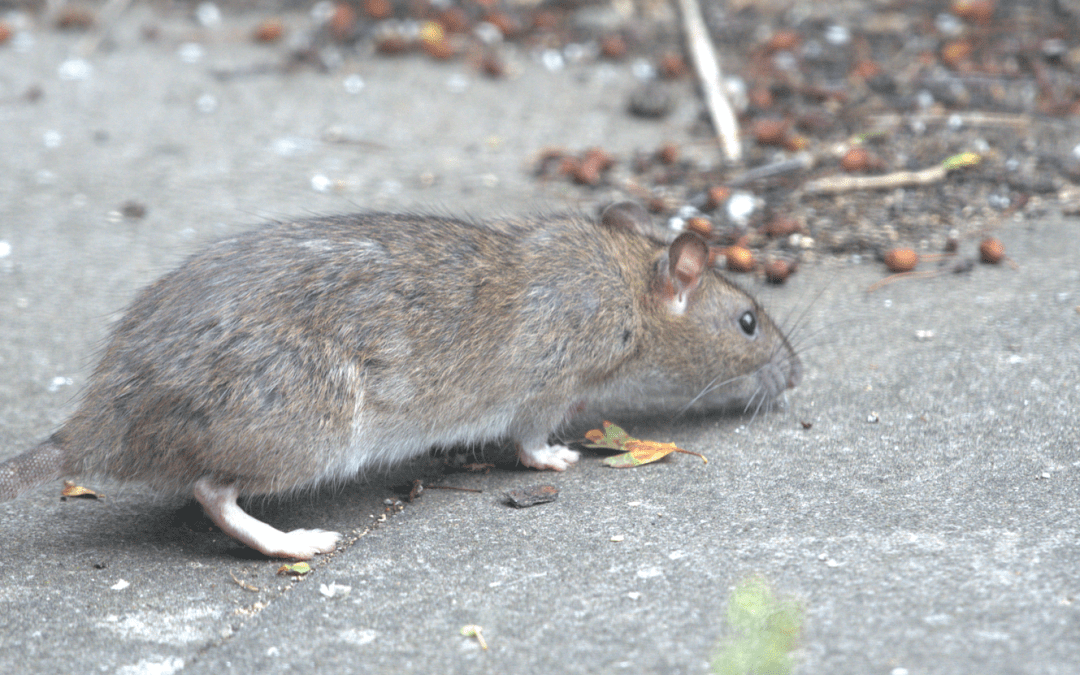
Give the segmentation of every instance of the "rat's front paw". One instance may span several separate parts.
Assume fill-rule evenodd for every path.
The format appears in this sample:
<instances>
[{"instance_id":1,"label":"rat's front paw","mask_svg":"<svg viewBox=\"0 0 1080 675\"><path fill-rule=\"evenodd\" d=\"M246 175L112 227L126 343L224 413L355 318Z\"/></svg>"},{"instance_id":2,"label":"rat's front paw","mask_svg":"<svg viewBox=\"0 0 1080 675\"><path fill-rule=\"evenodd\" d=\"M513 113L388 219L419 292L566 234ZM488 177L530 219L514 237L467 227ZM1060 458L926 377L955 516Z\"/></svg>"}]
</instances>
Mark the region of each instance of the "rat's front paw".
<instances>
[{"instance_id":1,"label":"rat's front paw","mask_svg":"<svg viewBox=\"0 0 1080 675\"><path fill-rule=\"evenodd\" d=\"M328 553L334 550L342 536L336 532L314 529L297 529L286 533L282 533L271 541L259 542L267 548L260 548L261 552L272 557L308 560L320 553Z\"/></svg>"},{"instance_id":2,"label":"rat's front paw","mask_svg":"<svg viewBox=\"0 0 1080 675\"><path fill-rule=\"evenodd\" d=\"M519 445L518 458L521 463L531 468L543 470L547 469L562 471L578 461L580 453L561 445L546 445L536 448L527 448Z\"/></svg>"}]
</instances>

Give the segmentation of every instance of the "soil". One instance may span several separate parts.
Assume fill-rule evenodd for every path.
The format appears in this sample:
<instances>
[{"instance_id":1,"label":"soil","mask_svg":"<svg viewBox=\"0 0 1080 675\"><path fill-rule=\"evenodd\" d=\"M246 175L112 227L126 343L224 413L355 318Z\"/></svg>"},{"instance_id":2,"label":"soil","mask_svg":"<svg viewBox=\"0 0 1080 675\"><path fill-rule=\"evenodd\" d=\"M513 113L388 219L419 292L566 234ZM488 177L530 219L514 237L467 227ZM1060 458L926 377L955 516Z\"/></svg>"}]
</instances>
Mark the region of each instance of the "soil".
<instances>
[{"instance_id":1,"label":"soil","mask_svg":"<svg viewBox=\"0 0 1080 675\"><path fill-rule=\"evenodd\" d=\"M550 147L521 160L539 183L565 182L581 203L601 207L614 195L640 199L677 230L697 216L694 226L719 246L740 244L753 250L755 270L771 261L806 262L821 254L868 254L878 259L897 246L923 253L957 250L971 260L977 242L1007 226L1058 208L1075 215L1080 207L1080 4L1063 0L1021 2L913 0L815 3L738 1L704 4L704 14L740 123L744 161L737 166L724 162L684 51L685 39L675 5L648 0L583 3L570 0L538 3L500 0L367 0L355 3L229 3L259 17L245 38L272 46L276 55L262 66L217 71L220 79L306 70L341 74L358 61L422 54L433 60L465 62L480 76L497 80L515 77L515 62L523 53L558 72L567 64L630 63L639 85L625 100L625 115L662 121L690 100L701 112L686 119L683 141L621 154L600 148ZM57 30L101 31L107 41L107 8L70 4L48 8L23 5ZM898 178L890 187L820 193L816 180L875 175ZM924 185L904 185L901 173L928 170L964 152L970 161ZM220 21L215 4L191 4L195 24ZM143 39L157 40L157 27L146 24ZM28 101L41 94L32 88L21 95ZM0 40L14 31L0 23Z\"/></svg>"}]
</instances>

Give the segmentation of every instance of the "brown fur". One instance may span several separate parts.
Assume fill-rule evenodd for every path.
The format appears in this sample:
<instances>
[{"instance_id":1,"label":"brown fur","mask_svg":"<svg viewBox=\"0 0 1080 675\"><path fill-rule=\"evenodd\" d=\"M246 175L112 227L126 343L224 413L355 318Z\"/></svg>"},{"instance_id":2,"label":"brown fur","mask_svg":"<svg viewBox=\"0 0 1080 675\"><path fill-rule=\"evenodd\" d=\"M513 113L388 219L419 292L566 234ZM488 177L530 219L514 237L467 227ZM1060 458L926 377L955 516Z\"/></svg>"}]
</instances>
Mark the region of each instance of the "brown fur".
<instances>
[{"instance_id":1,"label":"brown fur","mask_svg":"<svg viewBox=\"0 0 1080 675\"><path fill-rule=\"evenodd\" d=\"M577 216L534 217L479 223L433 216L366 214L271 224L213 244L141 292L117 326L76 412L50 440L0 466L0 500L57 477L91 474L142 482L164 491L189 491L200 477L237 487L241 494L274 493L346 478L369 466L405 460L437 445L493 441L542 442L581 401L679 410L715 384L740 377L697 404L715 408L760 395L764 400L797 383L801 367L786 340L753 299L701 263L701 241L681 239L670 248L648 235L652 226L639 206L617 205L599 223ZM746 311L754 314L758 335L747 336L738 323Z\"/></svg>"}]
</instances>

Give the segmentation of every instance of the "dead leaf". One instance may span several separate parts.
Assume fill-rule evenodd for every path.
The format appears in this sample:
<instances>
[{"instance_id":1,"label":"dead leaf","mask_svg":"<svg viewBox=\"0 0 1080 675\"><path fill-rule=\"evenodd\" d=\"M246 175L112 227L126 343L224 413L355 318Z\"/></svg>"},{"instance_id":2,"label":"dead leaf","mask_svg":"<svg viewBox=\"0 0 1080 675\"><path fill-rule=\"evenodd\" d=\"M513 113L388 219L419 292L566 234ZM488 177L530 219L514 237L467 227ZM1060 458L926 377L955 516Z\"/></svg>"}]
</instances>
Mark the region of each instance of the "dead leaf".
<instances>
[{"instance_id":1,"label":"dead leaf","mask_svg":"<svg viewBox=\"0 0 1080 675\"><path fill-rule=\"evenodd\" d=\"M85 487L76 485L74 482L66 480L63 483L63 487L61 495L61 500L65 501L69 498L100 499L104 499L104 495Z\"/></svg>"},{"instance_id":2,"label":"dead leaf","mask_svg":"<svg viewBox=\"0 0 1080 675\"><path fill-rule=\"evenodd\" d=\"M586 447L623 451L625 442L629 440L636 440L631 437L620 427L606 420L603 423L603 431L599 430L589 430L585 435L587 440L592 442L583 444Z\"/></svg>"},{"instance_id":3,"label":"dead leaf","mask_svg":"<svg viewBox=\"0 0 1080 675\"><path fill-rule=\"evenodd\" d=\"M604 459L603 463L614 468L628 468L654 462L675 452L698 456L707 464L707 459L704 455L679 448L673 443L662 443L654 441L645 441L631 437L621 428L608 421L603 421L603 430L591 430L586 433L586 439L592 442L583 444L585 447L607 449L622 451L621 454Z\"/></svg>"},{"instance_id":4,"label":"dead leaf","mask_svg":"<svg viewBox=\"0 0 1080 675\"><path fill-rule=\"evenodd\" d=\"M535 485L529 487L511 490L505 494L507 504L516 508L523 508L554 501L558 498L559 490L555 486L549 485Z\"/></svg>"}]
</instances>

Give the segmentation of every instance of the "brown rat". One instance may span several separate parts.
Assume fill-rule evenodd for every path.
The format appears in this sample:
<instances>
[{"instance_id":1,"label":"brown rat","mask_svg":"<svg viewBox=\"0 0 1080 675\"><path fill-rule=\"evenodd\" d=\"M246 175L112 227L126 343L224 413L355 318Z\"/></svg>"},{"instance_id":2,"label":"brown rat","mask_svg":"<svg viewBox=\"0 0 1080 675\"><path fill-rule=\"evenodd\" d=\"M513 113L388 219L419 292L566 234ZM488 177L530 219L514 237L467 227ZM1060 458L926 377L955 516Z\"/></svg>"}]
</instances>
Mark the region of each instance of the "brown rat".
<instances>
[{"instance_id":1,"label":"brown rat","mask_svg":"<svg viewBox=\"0 0 1080 675\"><path fill-rule=\"evenodd\" d=\"M523 465L562 471L579 458L575 452L546 439L584 405L648 407L653 410L710 409L770 400L801 380L801 364L786 339L755 300L708 266L708 246L695 233L682 234L668 246L655 238L647 212L633 203L609 206L598 221L571 215L475 222L432 216L366 214L271 224L216 243L142 291L117 326L73 416L41 445L0 465L0 501L52 479L97 474L194 495L222 531L269 556L305 559L334 549L340 534L316 530L279 531L247 514L235 502L242 495L283 493L353 477L365 469L400 462L437 448L500 441L514 444Z\"/></svg>"}]
</instances>

